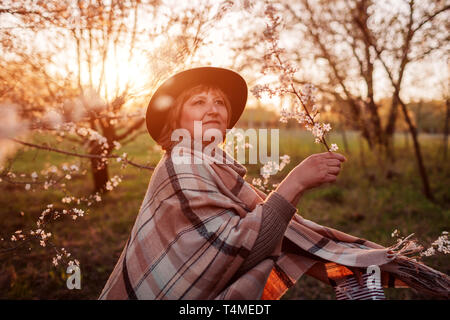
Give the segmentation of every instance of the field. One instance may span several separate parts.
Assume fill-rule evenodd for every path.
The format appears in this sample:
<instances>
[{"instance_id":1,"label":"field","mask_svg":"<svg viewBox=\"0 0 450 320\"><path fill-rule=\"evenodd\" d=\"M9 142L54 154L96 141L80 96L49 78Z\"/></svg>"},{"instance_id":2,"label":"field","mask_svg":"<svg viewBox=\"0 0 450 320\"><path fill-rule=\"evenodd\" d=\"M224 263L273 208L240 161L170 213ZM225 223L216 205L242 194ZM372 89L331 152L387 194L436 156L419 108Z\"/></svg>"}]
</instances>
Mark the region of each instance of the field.
<instances>
[{"instance_id":1,"label":"field","mask_svg":"<svg viewBox=\"0 0 450 320\"><path fill-rule=\"evenodd\" d=\"M442 232L450 230L450 162L444 163L441 148L442 140L440 136L421 135L420 140L425 161L436 202L431 202L423 196L411 142L407 143L403 135L396 135L395 146L397 160L389 175L367 146L362 151L358 133L347 132L349 150L343 150L342 136L337 133L329 135L328 141L340 145L340 151L348 158L336 183L308 191L299 202L298 209L302 216L321 224L388 246L394 243L391 233L397 228L403 236L414 233L421 242L426 245L435 240ZM121 175L123 180L115 190L103 196L104 200L89 207L89 214L76 220L66 218L55 221L48 229L56 246L65 248L80 262L82 275L82 290L67 290L65 267L53 267L52 262L55 252L50 248L42 248L37 242L0 255L0 299L96 299L101 291L121 252L135 219L151 176L151 171L141 170L130 166L123 170L118 162L112 161L110 168L110 176ZM12 184L2 181L0 185L0 204L2 249L11 245L10 236L18 229L29 230L47 205L53 203L56 208L63 209L68 206L60 201L66 193L61 189L26 191L23 184ZM87 175L73 175L71 180L67 182L67 192L78 197L90 195L93 184L89 172L89 164L85 160L33 149L25 149L19 152L11 170L29 174L37 172L50 165L75 164L88 170ZM306 132L294 130L280 130L280 155L289 154L292 162L272 182L278 182L288 171L310 154L325 151L318 145L314 144L312 136ZM282 299L334 299L333 289L305 275ZM156 165L162 155L153 149L153 141L145 134L119 151L128 154L134 162ZM430 299L409 289L387 289L386 294L389 299ZM450 258L441 254L424 259L428 265L450 275ZM258 166L248 166L247 182L258 175ZM46 136L35 136L34 141L40 143L54 139ZM67 150L70 145L60 142L58 148Z\"/></svg>"}]
</instances>

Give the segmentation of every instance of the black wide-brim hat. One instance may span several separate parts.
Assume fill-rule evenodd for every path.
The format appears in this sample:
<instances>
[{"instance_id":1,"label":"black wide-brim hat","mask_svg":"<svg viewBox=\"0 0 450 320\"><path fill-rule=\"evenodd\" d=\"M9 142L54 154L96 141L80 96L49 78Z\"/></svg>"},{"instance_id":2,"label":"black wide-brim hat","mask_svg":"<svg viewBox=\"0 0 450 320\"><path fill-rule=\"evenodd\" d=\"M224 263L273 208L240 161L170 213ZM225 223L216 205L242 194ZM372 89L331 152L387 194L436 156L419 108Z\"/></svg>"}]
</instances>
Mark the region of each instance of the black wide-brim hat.
<instances>
[{"instance_id":1,"label":"black wide-brim hat","mask_svg":"<svg viewBox=\"0 0 450 320\"><path fill-rule=\"evenodd\" d=\"M248 91L246 81L237 73L228 69L213 67L200 67L183 71L174 75L165 81L154 93L149 103L146 114L146 123L148 132L156 142L166 122L168 121L167 116L169 111L177 97L185 90L200 84L213 84L220 88L227 96L231 105L231 118L227 128L232 129L241 116L246 104Z\"/></svg>"}]
</instances>

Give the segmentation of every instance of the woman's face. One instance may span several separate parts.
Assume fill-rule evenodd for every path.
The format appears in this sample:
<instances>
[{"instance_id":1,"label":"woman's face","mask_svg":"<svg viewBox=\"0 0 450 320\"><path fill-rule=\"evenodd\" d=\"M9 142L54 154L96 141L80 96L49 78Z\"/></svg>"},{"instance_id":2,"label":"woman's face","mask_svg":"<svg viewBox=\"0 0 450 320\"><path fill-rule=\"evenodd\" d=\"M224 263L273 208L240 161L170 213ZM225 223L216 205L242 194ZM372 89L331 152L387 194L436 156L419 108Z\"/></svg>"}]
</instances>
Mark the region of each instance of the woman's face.
<instances>
[{"instance_id":1,"label":"woman's face","mask_svg":"<svg viewBox=\"0 0 450 320\"><path fill-rule=\"evenodd\" d=\"M180 116L180 127L188 130L193 138L194 136L194 121L202 121L202 133L204 134L206 130L214 128L219 130L224 135L227 127L228 113L227 108L221 94L216 90L211 89L211 90L198 93L191 96L183 105Z\"/></svg>"}]
</instances>

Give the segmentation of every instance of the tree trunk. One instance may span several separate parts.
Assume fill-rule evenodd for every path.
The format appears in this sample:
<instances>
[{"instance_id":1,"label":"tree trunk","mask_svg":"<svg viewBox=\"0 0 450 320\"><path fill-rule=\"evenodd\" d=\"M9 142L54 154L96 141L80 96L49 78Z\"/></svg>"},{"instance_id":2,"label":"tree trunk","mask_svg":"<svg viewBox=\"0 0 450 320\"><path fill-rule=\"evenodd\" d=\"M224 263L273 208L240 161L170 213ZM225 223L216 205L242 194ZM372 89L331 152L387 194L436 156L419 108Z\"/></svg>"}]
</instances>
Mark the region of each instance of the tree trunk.
<instances>
[{"instance_id":1,"label":"tree trunk","mask_svg":"<svg viewBox=\"0 0 450 320\"><path fill-rule=\"evenodd\" d=\"M430 188L428 176L424 165L422 156L419 142L418 140L417 131L414 125L409 117L406 106L403 101L399 98L400 105L401 105L404 116L409 128L413 142L414 149L416 157L417 163L422 181L424 195L430 200L434 201L434 198Z\"/></svg>"},{"instance_id":2,"label":"tree trunk","mask_svg":"<svg viewBox=\"0 0 450 320\"><path fill-rule=\"evenodd\" d=\"M361 133L358 140L359 140L360 157L361 165L366 175L367 175L367 168L365 159L364 146L364 141Z\"/></svg>"},{"instance_id":3,"label":"tree trunk","mask_svg":"<svg viewBox=\"0 0 450 320\"><path fill-rule=\"evenodd\" d=\"M450 114L450 103L449 99L446 99L446 114L444 126L443 139L443 158L444 162L447 161L448 145L449 124Z\"/></svg>"},{"instance_id":4,"label":"tree trunk","mask_svg":"<svg viewBox=\"0 0 450 320\"><path fill-rule=\"evenodd\" d=\"M383 143L385 157L389 162L389 163L393 165L396 161L395 146L395 133L391 134L389 134L384 136L384 145Z\"/></svg>"},{"instance_id":5,"label":"tree trunk","mask_svg":"<svg viewBox=\"0 0 450 320\"><path fill-rule=\"evenodd\" d=\"M91 169L94 185L94 193L98 192L102 193L106 191L106 184L109 179L108 169L108 165L99 159L91 158ZM101 155L102 151L101 147L97 142L93 142L90 149L90 154Z\"/></svg>"},{"instance_id":6,"label":"tree trunk","mask_svg":"<svg viewBox=\"0 0 450 320\"><path fill-rule=\"evenodd\" d=\"M397 98L393 97L392 99L393 99L391 107L388 118L388 122L385 129L384 134L384 143L386 155L387 158L393 163L396 161L394 145L394 139L396 123L397 114L398 102Z\"/></svg>"},{"instance_id":7,"label":"tree trunk","mask_svg":"<svg viewBox=\"0 0 450 320\"><path fill-rule=\"evenodd\" d=\"M106 184L109 179L108 168L107 164L103 164L103 165L99 170L97 166L101 165L101 161L97 159L91 159L91 163L92 175L94 183L94 193L97 192L102 193L106 191Z\"/></svg>"},{"instance_id":8,"label":"tree trunk","mask_svg":"<svg viewBox=\"0 0 450 320\"><path fill-rule=\"evenodd\" d=\"M417 108L416 117L416 122L417 132L422 132L422 127L421 129L422 123L422 114L423 102L421 99L420 101Z\"/></svg>"},{"instance_id":9,"label":"tree trunk","mask_svg":"<svg viewBox=\"0 0 450 320\"><path fill-rule=\"evenodd\" d=\"M341 133L343 141L344 149L346 153L350 155L351 154L348 144L348 142L346 134L344 127L341 131Z\"/></svg>"},{"instance_id":10,"label":"tree trunk","mask_svg":"<svg viewBox=\"0 0 450 320\"><path fill-rule=\"evenodd\" d=\"M95 140L90 143L90 153L97 155L111 155L113 148L113 141L119 140L115 132L115 129L107 120L97 119L101 131L98 130L96 124L95 120L91 120L90 124L92 129L97 131L102 132L102 136L106 138L108 147L104 147ZM94 182L94 192L107 192L106 185L109 179L108 169L108 165L100 159L91 159L91 163L92 175ZM135 129L126 132L126 133L122 138L129 134ZM139 128L138 124L137 124L128 129L135 128Z\"/></svg>"},{"instance_id":11,"label":"tree trunk","mask_svg":"<svg viewBox=\"0 0 450 320\"><path fill-rule=\"evenodd\" d=\"M404 131L404 149L407 150L409 149L409 133L408 131Z\"/></svg>"}]
</instances>

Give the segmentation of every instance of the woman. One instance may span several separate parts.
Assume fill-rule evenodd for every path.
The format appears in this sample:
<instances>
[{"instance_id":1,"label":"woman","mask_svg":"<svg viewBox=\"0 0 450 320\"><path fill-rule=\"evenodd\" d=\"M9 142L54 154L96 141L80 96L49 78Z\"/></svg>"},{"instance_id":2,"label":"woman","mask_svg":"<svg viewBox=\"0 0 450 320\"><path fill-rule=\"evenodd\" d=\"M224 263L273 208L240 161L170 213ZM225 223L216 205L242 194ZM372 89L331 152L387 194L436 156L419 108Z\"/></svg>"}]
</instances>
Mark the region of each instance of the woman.
<instances>
[{"instance_id":1,"label":"woman","mask_svg":"<svg viewBox=\"0 0 450 320\"><path fill-rule=\"evenodd\" d=\"M314 223L296 214L296 205L306 190L335 181L346 158L341 154L329 152L311 155L292 170L273 192L267 195L254 188L244 180L246 169L220 148L208 149L209 140L204 138L208 131L215 133L214 143L222 142L226 129L234 126L242 113L247 99L247 87L243 78L231 70L209 67L186 70L173 76L160 86L149 103L146 120L149 133L166 152L156 167L129 239L99 298L104 299L277 299L305 273L335 287L339 298L384 298L381 287L368 287L365 281L368 276L361 276L369 266L379 266L381 270L380 281L385 286L410 285L433 294L448 294L448 277L423 265L416 264L400 256L394 250ZM426 285L420 284L412 270L420 267L421 277L427 279ZM349 294L348 288L353 289L352 278L355 274L360 286ZM438 277L446 280L444 287L436 284Z\"/></svg>"}]
</instances>

